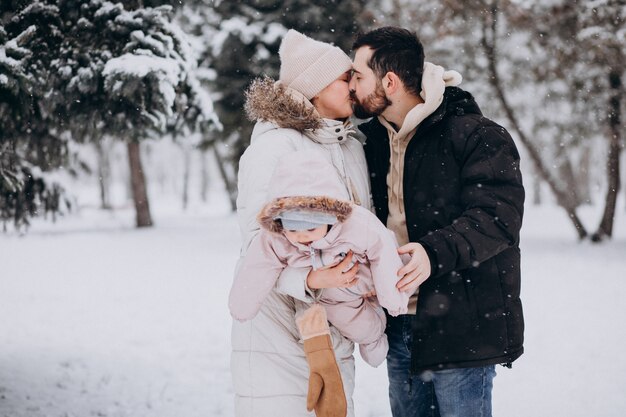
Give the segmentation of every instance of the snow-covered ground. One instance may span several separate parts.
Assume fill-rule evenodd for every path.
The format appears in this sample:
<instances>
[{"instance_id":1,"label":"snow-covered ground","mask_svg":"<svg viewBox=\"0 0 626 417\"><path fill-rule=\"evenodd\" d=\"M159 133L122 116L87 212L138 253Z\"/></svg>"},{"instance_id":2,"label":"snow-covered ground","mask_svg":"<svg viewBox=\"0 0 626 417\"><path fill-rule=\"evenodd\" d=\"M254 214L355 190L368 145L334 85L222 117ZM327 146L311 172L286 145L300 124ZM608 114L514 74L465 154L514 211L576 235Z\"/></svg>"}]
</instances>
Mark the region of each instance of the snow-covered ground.
<instances>
[{"instance_id":1,"label":"snow-covered ground","mask_svg":"<svg viewBox=\"0 0 626 417\"><path fill-rule=\"evenodd\" d=\"M143 417L200 417L233 415L229 369L230 319L226 303L233 265L238 253L239 237L235 219L222 204L193 208L184 214L172 209L155 209L156 227L150 230L134 230L132 211L104 212L88 209L54 224L37 222L27 235L0 234L0 417ZM494 390L494 415L507 417L546 416L626 416L626 324L626 218L621 207L613 241L600 245L578 243L564 214L557 208L528 206L523 233L523 297L526 319L526 352L510 370L499 367ZM389 416L385 365L373 370L358 359L355 401L358 417ZM595 220L598 213L582 213Z\"/></svg>"}]
</instances>

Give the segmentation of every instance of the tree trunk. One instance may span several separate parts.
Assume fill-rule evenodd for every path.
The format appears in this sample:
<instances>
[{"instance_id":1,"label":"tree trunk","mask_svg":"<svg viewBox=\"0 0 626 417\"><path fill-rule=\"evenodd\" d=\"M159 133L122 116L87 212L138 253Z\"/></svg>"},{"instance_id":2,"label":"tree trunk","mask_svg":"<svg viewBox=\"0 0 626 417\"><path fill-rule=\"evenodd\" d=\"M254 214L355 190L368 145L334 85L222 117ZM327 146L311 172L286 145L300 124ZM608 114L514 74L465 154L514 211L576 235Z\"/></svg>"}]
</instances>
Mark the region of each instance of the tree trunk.
<instances>
[{"instance_id":1,"label":"tree trunk","mask_svg":"<svg viewBox=\"0 0 626 417\"><path fill-rule=\"evenodd\" d=\"M609 110L608 119L610 127L609 150L607 158L607 193L605 199L605 206L604 213L597 231L592 236L591 240L598 243L606 238L611 238L613 229L617 198L620 186L620 164L621 142L620 122L621 96L621 89L622 85L620 72L615 70L610 72L609 77L610 87L614 91L609 101Z\"/></svg>"},{"instance_id":2,"label":"tree trunk","mask_svg":"<svg viewBox=\"0 0 626 417\"><path fill-rule=\"evenodd\" d=\"M488 60L488 68L491 76L490 81L495 90L499 100L512 127L526 148L533 163L536 171L539 175L548 185L556 197L558 203L566 212L569 218L572 222L581 240L585 238L588 234L584 226L576 213L576 206L571 203L571 199L567 192L561 189L556 181L542 161L539 150L533 144L522 130L519 124L512 108L509 104L504 92L497 69L496 43L497 35L497 15L498 11L496 6L491 6L490 13L486 13L483 22L481 43Z\"/></svg>"},{"instance_id":3,"label":"tree trunk","mask_svg":"<svg viewBox=\"0 0 626 417\"><path fill-rule=\"evenodd\" d=\"M200 193L202 202L207 202L208 198L209 177L207 157L207 152L203 149L200 154L201 162L201 182L200 187L201 185Z\"/></svg>"},{"instance_id":4,"label":"tree trunk","mask_svg":"<svg viewBox=\"0 0 626 417\"><path fill-rule=\"evenodd\" d=\"M226 187L232 211L236 211L236 205L237 187L236 180L230 178L226 169L223 159L219 153L217 146L213 146L214 151L218 169Z\"/></svg>"},{"instance_id":5,"label":"tree trunk","mask_svg":"<svg viewBox=\"0 0 626 417\"><path fill-rule=\"evenodd\" d=\"M568 196L567 207L579 207L582 201L581 201L578 189L577 179L573 169L572 164L565 151L565 148L559 144L556 144L556 158L559 162L558 169L558 176L564 184Z\"/></svg>"},{"instance_id":6,"label":"tree trunk","mask_svg":"<svg viewBox=\"0 0 626 417\"><path fill-rule=\"evenodd\" d=\"M112 208L110 198L111 175L110 154L110 149L108 140L103 137L94 142L97 153L98 172L101 204L101 209L109 210Z\"/></svg>"},{"instance_id":7,"label":"tree trunk","mask_svg":"<svg viewBox=\"0 0 626 417\"><path fill-rule=\"evenodd\" d=\"M583 153L580 160L579 165L580 168L576 176L577 180L581 204L589 205L592 203L590 170L591 168L591 148L588 143L585 143L583 147Z\"/></svg>"},{"instance_id":8,"label":"tree trunk","mask_svg":"<svg viewBox=\"0 0 626 417\"><path fill-rule=\"evenodd\" d=\"M128 153L130 170L131 184L134 203L136 211L136 223L137 227L151 227L153 224L150 211L144 172L142 166L140 152L140 141L132 140L128 142Z\"/></svg>"},{"instance_id":9,"label":"tree trunk","mask_svg":"<svg viewBox=\"0 0 626 417\"><path fill-rule=\"evenodd\" d=\"M535 173L533 176L532 180L533 186L533 205L537 206L541 205L542 201L541 196L541 178Z\"/></svg>"},{"instance_id":10,"label":"tree trunk","mask_svg":"<svg viewBox=\"0 0 626 417\"><path fill-rule=\"evenodd\" d=\"M184 166L183 179L183 183L182 202L183 210L187 210L189 199L189 180L190 176L191 154L191 150L188 144L184 143L182 145L183 150Z\"/></svg>"}]
</instances>

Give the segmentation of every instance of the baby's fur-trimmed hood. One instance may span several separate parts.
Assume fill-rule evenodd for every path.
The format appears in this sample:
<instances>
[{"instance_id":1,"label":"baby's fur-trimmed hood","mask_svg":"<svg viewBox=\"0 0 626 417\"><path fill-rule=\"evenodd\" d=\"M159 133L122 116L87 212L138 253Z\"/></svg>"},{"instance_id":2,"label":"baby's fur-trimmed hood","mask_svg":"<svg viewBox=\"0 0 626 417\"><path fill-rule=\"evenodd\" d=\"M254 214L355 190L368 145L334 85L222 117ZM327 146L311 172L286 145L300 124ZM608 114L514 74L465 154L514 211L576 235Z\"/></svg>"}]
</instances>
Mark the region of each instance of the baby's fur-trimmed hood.
<instances>
[{"instance_id":1,"label":"baby's fur-trimmed hood","mask_svg":"<svg viewBox=\"0 0 626 417\"><path fill-rule=\"evenodd\" d=\"M263 208L257 217L260 226L268 231L276 233L283 233L283 228L280 220L274 220L278 215L286 211L290 211L295 210L317 212L334 215L340 223L348 218L352 211L352 202L340 200L325 196L314 196L310 197L302 196L295 197L283 197L272 200Z\"/></svg>"},{"instance_id":2,"label":"baby's fur-trimmed hood","mask_svg":"<svg viewBox=\"0 0 626 417\"><path fill-rule=\"evenodd\" d=\"M272 78L266 76L255 79L245 93L246 98L245 109L249 119L253 121L269 121L282 128L290 128L301 132L307 130L316 130L323 126L323 120L309 100L303 95L297 91L286 87L279 82L275 82Z\"/></svg>"}]
</instances>

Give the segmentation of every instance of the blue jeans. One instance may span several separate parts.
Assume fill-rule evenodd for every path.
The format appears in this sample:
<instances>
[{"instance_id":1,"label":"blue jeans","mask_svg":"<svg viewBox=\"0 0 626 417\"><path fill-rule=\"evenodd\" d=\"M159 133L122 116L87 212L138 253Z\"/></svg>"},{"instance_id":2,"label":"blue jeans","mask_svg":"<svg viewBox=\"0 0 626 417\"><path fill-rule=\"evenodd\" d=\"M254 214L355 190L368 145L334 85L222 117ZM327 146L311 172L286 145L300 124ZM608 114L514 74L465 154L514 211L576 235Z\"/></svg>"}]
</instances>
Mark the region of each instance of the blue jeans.
<instances>
[{"instance_id":1,"label":"blue jeans","mask_svg":"<svg viewBox=\"0 0 626 417\"><path fill-rule=\"evenodd\" d=\"M449 369L438 371L427 371L415 376L410 376L412 339L411 322L413 316L405 315L396 317L388 317L387 330L389 349L387 360L389 383L389 393L392 413L393 417L492 417L491 396L493 379L496 373L494 365L482 367Z\"/></svg>"}]
</instances>

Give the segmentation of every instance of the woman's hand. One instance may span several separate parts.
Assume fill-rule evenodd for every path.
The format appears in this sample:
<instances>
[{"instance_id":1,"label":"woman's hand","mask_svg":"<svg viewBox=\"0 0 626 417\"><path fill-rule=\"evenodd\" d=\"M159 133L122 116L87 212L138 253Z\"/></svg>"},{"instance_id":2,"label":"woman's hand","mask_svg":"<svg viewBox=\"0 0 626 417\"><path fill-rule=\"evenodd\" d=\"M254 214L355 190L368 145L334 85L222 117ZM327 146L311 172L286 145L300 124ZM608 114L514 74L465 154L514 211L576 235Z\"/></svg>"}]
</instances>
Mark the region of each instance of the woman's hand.
<instances>
[{"instance_id":1,"label":"woman's hand","mask_svg":"<svg viewBox=\"0 0 626 417\"><path fill-rule=\"evenodd\" d=\"M358 263L356 263L348 270L347 270L351 262L352 262L353 252L349 251L345 258L340 263L333 267L321 270L311 270L307 277L307 285L310 289L333 288L346 288L354 286L358 282L358 278L356 276L358 269Z\"/></svg>"}]
</instances>

